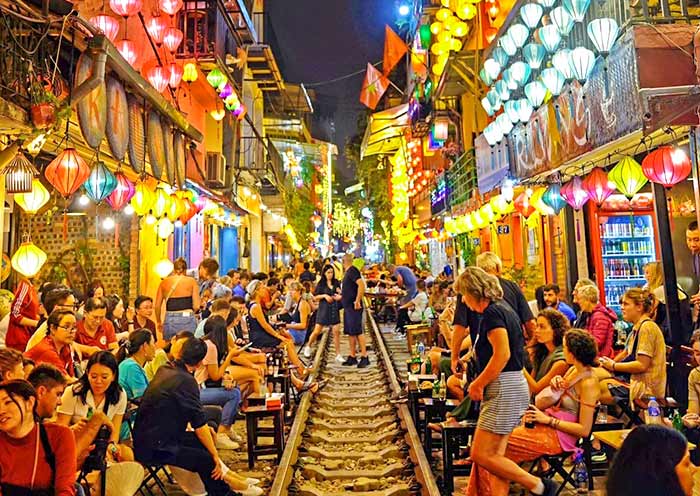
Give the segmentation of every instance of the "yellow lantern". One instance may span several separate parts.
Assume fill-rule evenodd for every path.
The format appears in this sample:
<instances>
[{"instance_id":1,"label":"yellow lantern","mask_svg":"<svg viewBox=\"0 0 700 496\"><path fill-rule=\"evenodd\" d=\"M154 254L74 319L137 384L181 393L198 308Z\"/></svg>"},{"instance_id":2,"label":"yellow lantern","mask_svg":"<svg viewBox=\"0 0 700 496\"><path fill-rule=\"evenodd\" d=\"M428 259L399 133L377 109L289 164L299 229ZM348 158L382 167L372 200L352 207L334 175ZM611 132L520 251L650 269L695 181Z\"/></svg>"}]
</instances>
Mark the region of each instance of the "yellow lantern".
<instances>
[{"instance_id":1,"label":"yellow lantern","mask_svg":"<svg viewBox=\"0 0 700 496\"><path fill-rule=\"evenodd\" d=\"M41 269L47 259L46 253L32 243L28 236L11 258L11 266L19 273L28 278L34 277Z\"/></svg>"},{"instance_id":2,"label":"yellow lantern","mask_svg":"<svg viewBox=\"0 0 700 496\"><path fill-rule=\"evenodd\" d=\"M164 217L168 211L171 201L170 196L163 187L157 187L155 195L155 200L152 206L152 212L155 217L160 218Z\"/></svg>"},{"instance_id":3,"label":"yellow lantern","mask_svg":"<svg viewBox=\"0 0 700 496\"><path fill-rule=\"evenodd\" d=\"M445 64L440 64L438 63L433 65L431 69L433 73L437 76L441 76L443 73L445 69Z\"/></svg>"},{"instance_id":4,"label":"yellow lantern","mask_svg":"<svg viewBox=\"0 0 700 496\"><path fill-rule=\"evenodd\" d=\"M182 80L186 82L186 83L190 83L195 82L198 78L198 72L197 67L195 63L189 62L184 65L183 70L183 75Z\"/></svg>"},{"instance_id":5,"label":"yellow lantern","mask_svg":"<svg viewBox=\"0 0 700 496\"><path fill-rule=\"evenodd\" d=\"M455 224L457 234L458 233L464 233L468 231L468 226L466 222L466 216L461 216L456 219Z\"/></svg>"},{"instance_id":6,"label":"yellow lantern","mask_svg":"<svg viewBox=\"0 0 700 496\"><path fill-rule=\"evenodd\" d=\"M155 194L153 190L149 188L147 184L143 182L139 182L135 187L135 191L134 195L130 201L130 204L137 216L146 216L152 207L155 201Z\"/></svg>"},{"instance_id":7,"label":"yellow lantern","mask_svg":"<svg viewBox=\"0 0 700 496\"><path fill-rule=\"evenodd\" d=\"M174 222L177 219L183 214L185 213L186 207L185 202L176 194L171 194L170 197L170 203L166 214L170 220Z\"/></svg>"},{"instance_id":8,"label":"yellow lantern","mask_svg":"<svg viewBox=\"0 0 700 496\"><path fill-rule=\"evenodd\" d=\"M32 190L28 193L18 193L14 195L15 202L28 214L35 214L50 200L50 192L46 189L38 178L34 178L32 181Z\"/></svg>"},{"instance_id":9,"label":"yellow lantern","mask_svg":"<svg viewBox=\"0 0 700 496\"><path fill-rule=\"evenodd\" d=\"M159 238L164 240L168 238L174 231L174 224L167 217L163 217L165 218L160 219L156 225L156 232Z\"/></svg>"},{"instance_id":10,"label":"yellow lantern","mask_svg":"<svg viewBox=\"0 0 700 496\"><path fill-rule=\"evenodd\" d=\"M554 210L543 202L543 196L546 191L546 187L540 187L535 190L532 194L530 198L530 203L540 214L545 215L554 215Z\"/></svg>"},{"instance_id":11,"label":"yellow lantern","mask_svg":"<svg viewBox=\"0 0 700 496\"><path fill-rule=\"evenodd\" d=\"M504 215L514 212L514 206L512 202L508 202L505 197L501 193L491 198L489 202L493 209L496 214Z\"/></svg>"},{"instance_id":12,"label":"yellow lantern","mask_svg":"<svg viewBox=\"0 0 700 496\"><path fill-rule=\"evenodd\" d=\"M452 32L453 32L454 36L458 37L462 37L466 35L469 31L469 28L466 22L458 22L455 26Z\"/></svg>"},{"instance_id":13,"label":"yellow lantern","mask_svg":"<svg viewBox=\"0 0 700 496\"><path fill-rule=\"evenodd\" d=\"M450 45L450 50L457 52L459 52L462 48L462 43L459 39L453 38L450 40L449 47Z\"/></svg>"},{"instance_id":14,"label":"yellow lantern","mask_svg":"<svg viewBox=\"0 0 700 496\"><path fill-rule=\"evenodd\" d=\"M441 0L441 5L446 8L449 8L450 6L450 0Z\"/></svg>"},{"instance_id":15,"label":"yellow lantern","mask_svg":"<svg viewBox=\"0 0 700 496\"><path fill-rule=\"evenodd\" d=\"M168 258L164 258L158 262L154 265L154 270L157 275L162 279L166 278L172 273L174 269L174 265Z\"/></svg>"},{"instance_id":16,"label":"yellow lantern","mask_svg":"<svg viewBox=\"0 0 700 496\"><path fill-rule=\"evenodd\" d=\"M480 211L482 216L489 222L487 223L492 223L496 221L499 216L495 212L491 204L488 203L481 207Z\"/></svg>"},{"instance_id":17,"label":"yellow lantern","mask_svg":"<svg viewBox=\"0 0 700 496\"><path fill-rule=\"evenodd\" d=\"M452 17L452 13L450 9L446 8L440 8L437 12L435 17L438 21L443 22Z\"/></svg>"},{"instance_id":18,"label":"yellow lantern","mask_svg":"<svg viewBox=\"0 0 700 496\"><path fill-rule=\"evenodd\" d=\"M441 22L437 21L434 21L430 26L430 30L432 34L436 36L443 30L443 26Z\"/></svg>"},{"instance_id":19,"label":"yellow lantern","mask_svg":"<svg viewBox=\"0 0 700 496\"><path fill-rule=\"evenodd\" d=\"M450 17L446 19L443 23L445 29L453 33L456 27L461 21L455 16L450 16Z\"/></svg>"},{"instance_id":20,"label":"yellow lantern","mask_svg":"<svg viewBox=\"0 0 700 496\"><path fill-rule=\"evenodd\" d=\"M441 31L437 36L437 40L441 43L445 43L449 44L449 43L452 38L452 36L449 32L445 31Z\"/></svg>"},{"instance_id":21,"label":"yellow lantern","mask_svg":"<svg viewBox=\"0 0 700 496\"><path fill-rule=\"evenodd\" d=\"M467 231L469 232L474 231L477 227L475 223L474 213L470 213L466 215L465 216L465 223L467 227Z\"/></svg>"},{"instance_id":22,"label":"yellow lantern","mask_svg":"<svg viewBox=\"0 0 700 496\"><path fill-rule=\"evenodd\" d=\"M431 47L431 53L437 56L438 56L449 51L449 44L440 42L435 42Z\"/></svg>"},{"instance_id":23,"label":"yellow lantern","mask_svg":"<svg viewBox=\"0 0 700 496\"><path fill-rule=\"evenodd\" d=\"M476 7L472 4L468 3L464 3L456 12L458 17L463 20L469 20L473 19L476 15L477 11Z\"/></svg>"},{"instance_id":24,"label":"yellow lantern","mask_svg":"<svg viewBox=\"0 0 700 496\"><path fill-rule=\"evenodd\" d=\"M473 213L473 217L475 226L480 229L486 227L489 223L489 221L481 210L477 210L477 211Z\"/></svg>"}]
</instances>

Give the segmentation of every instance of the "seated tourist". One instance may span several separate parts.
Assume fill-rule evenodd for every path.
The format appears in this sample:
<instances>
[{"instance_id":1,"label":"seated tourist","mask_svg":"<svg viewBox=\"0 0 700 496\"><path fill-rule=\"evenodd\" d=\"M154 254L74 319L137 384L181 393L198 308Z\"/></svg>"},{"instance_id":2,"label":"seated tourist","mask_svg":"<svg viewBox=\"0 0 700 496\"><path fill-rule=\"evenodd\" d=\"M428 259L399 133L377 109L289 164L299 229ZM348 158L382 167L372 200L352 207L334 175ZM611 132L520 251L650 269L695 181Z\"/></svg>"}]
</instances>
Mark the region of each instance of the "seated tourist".
<instances>
[{"instance_id":1,"label":"seated tourist","mask_svg":"<svg viewBox=\"0 0 700 496\"><path fill-rule=\"evenodd\" d=\"M149 329L139 329L130 333L128 338L117 352L117 359L119 363L119 384L126 394L128 401L137 400L142 396L148 385L148 378L144 369L145 364L154 359L156 351L155 338ZM129 435L129 429L125 421L121 427L120 439L127 439Z\"/></svg>"},{"instance_id":2,"label":"seated tourist","mask_svg":"<svg viewBox=\"0 0 700 496\"><path fill-rule=\"evenodd\" d=\"M582 330L571 329L566 332L563 341L563 353L567 363L572 366L563 377L557 376L552 379L550 394L537 396L536 406L530 406L523 416L524 425L517 427L508 438L505 457L513 463L508 467L500 467L513 473L512 479L528 487L538 486L539 478L521 469L517 464L527 461L535 460L543 455L551 455L575 451L577 441L582 437L589 436L594 422L594 414L599 395L598 381L592 369L597 355L596 343L588 333ZM470 477L470 488L475 487L477 495L504 496L509 495L509 480L502 479L479 466L475 464ZM534 428L527 428L526 424L534 424Z\"/></svg>"},{"instance_id":3,"label":"seated tourist","mask_svg":"<svg viewBox=\"0 0 700 496\"><path fill-rule=\"evenodd\" d=\"M25 379L24 363L22 354L17 350L10 348L0 348L0 381L6 381L16 379Z\"/></svg>"},{"instance_id":4,"label":"seated tourist","mask_svg":"<svg viewBox=\"0 0 700 496\"><path fill-rule=\"evenodd\" d=\"M229 314L231 306L230 302L224 298L220 298L215 300L211 304L210 309L210 313L209 317L202 319L198 324L194 333L194 337L201 338L205 335L204 327L209 318L213 316L219 316L226 320Z\"/></svg>"},{"instance_id":5,"label":"seated tourist","mask_svg":"<svg viewBox=\"0 0 700 496\"><path fill-rule=\"evenodd\" d=\"M0 424L0 485L3 495L10 496L14 494L39 495L72 496L76 494L75 486L77 469L76 462L76 447L72 433L67 427L55 424L42 424L35 415L37 400L36 392L30 383L23 380L13 380L0 383L0 416L3 420Z\"/></svg>"},{"instance_id":6,"label":"seated tourist","mask_svg":"<svg viewBox=\"0 0 700 496\"><path fill-rule=\"evenodd\" d=\"M174 352L180 349L183 342L188 339L194 337L193 333L189 331L182 331L177 334L166 344L164 348L157 348L153 359L148 362L144 365L144 369L149 382L152 380L160 367L166 364L170 361L177 359L177 353Z\"/></svg>"},{"instance_id":7,"label":"seated tourist","mask_svg":"<svg viewBox=\"0 0 700 496\"><path fill-rule=\"evenodd\" d=\"M289 291L292 301L292 307L289 313L290 321L284 325L291 336L295 345L303 345L309 325L309 320L311 316L312 310L308 301L303 298L304 289L301 283L294 281L289 285Z\"/></svg>"},{"instance_id":8,"label":"seated tourist","mask_svg":"<svg viewBox=\"0 0 700 496\"><path fill-rule=\"evenodd\" d=\"M125 315L126 313L123 301L118 295L114 294L105 297L104 299L106 306L106 320L111 323L115 331L117 342L127 338L130 331L133 331L133 320L130 326Z\"/></svg>"},{"instance_id":9,"label":"seated tourist","mask_svg":"<svg viewBox=\"0 0 700 496\"><path fill-rule=\"evenodd\" d=\"M66 387L67 381L65 376L60 369L50 364L40 364L28 375L27 380L31 383L35 390L37 399L35 409L36 415L41 419L50 419L55 415L57 406L60 402Z\"/></svg>"},{"instance_id":10,"label":"seated tourist","mask_svg":"<svg viewBox=\"0 0 700 496\"><path fill-rule=\"evenodd\" d=\"M101 298L93 297L86 300L84 307L84 318L77 323L76 328L77 330L75 339L76 347L85 359L98 351L106 350L116 351L118 345L114 328L112 324L106 317L107 309L105 301Z\"/></svg>"},{"instance_id":11,"label":"seated tourist","mask_svg":"<svg viewBox=\"0 0 700 496\"><path fill-rule=\"evenodd\" d=\"M700 445L700 331L695 331L692 336L690 341L694 362L699 365L692 369L688 377L688 406L686 414L683 418L683 422L686 428L685 434L689 441L696 445ZM697 448L691 452L691 458L694 464L700 464L700 453Z\"/></svg>"},{"instance_id":12,"label":"seated tourist","mask_svg":"<svg viewBox=\"0 0 700 496\"><path fill-rule=\"evenodd\" d=\"M70 289L63 287L49 290L46 294L42 294L43 305L48 317L55 309L76 311L76 300L73 293ZM44 339L48 333L48 323L45 319L37 328L26 345L25 351L28 351Z\"/></svg>"},{"instance_id":13,"label":"seated tourist","mask_svg":"<svg viewBox=\"0 0 700 496\"><path fill-rule=\"evenodd\" d=\"M75 377L76 375L71 345L73 344L76 333L76 318L73 310L55 309L49 316L47 321L48 335L35 346L25 353L26 357L33 360L37 365L43 363L49 363L57 367L65 374L70 377Z\"/></svg>"},{"instance_id":14,"label":"seated tourist","mask_svg":"<svg viewBox=\"0 0 700 496\"><path fill-rule=\"evenodd\" d=\"M536 320L537 324L534 335L536 342L533 353L533 368L531 372L525 371L525 375L532 395L535 395L548 386L554 377L564 375L569 368L563 353L563 340L565 333L571 328L568 319L558 311L550 308L546 308L540 312Z\"/></svg>"},{"instance_id":15,"label":"seated tourist","mask_svg":"<svg viewBox=\"0 0 700 496\"><path fill-rule=\"evenodd\" d=\"M159 368L142 398L134 428L134 449L137 461L147 464L168 464L198 473L209 496L227 496L232 491L248 496L262 495L263 491L255 486L258 481L237 476L223 463L216 448L213 433L207 423L207 417L200 399L200 389L192 373L200 368L207 353L207 346L201 339L189 338L182 343L180 358ZM188 425L194 430L188 432Z\"/></svg>"},{"instance_id":16,"label":"seated tourist","mask_svg":"<svg viewBox=\"0 0 700 496\"><path fill-rule=\"evenodd\" d=\"M595 339L599 350L599 356L608 357L613 357L614 324L617 320L617 314L612 310L599 302L599 291L596 286L588 285L577 288L576 295L581 311L587 313L586 325L582 327L586 329Z\"/></svg>"}]
</instances>

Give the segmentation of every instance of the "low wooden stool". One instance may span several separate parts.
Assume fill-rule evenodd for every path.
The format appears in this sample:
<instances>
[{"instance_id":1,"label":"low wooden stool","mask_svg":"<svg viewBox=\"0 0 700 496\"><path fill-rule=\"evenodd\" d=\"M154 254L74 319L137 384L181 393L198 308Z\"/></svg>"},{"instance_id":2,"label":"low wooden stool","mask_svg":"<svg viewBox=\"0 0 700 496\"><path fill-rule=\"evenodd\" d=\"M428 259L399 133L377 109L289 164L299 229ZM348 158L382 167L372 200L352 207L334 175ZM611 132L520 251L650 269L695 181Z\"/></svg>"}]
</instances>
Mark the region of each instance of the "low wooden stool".
<instances>
[{"instance_id":1,"label":"low wooden stool","mask_svg":"<svg viewBox=\"0 0 700 496\"><path fill-rule=\"evenodd\" d=\"M452 494L454 490L454 477L463 475L465 476L471 474L471 464L463 464L455 463L459 454L460 447L469 445L476 428L476 421L467 421L466 425L454 426L445 426L442 430L443 475L443 484L447 494Z\"/></svg>"},{"instance_id":2,"label":"low wooden stool","mask_svg":"<svg viewBox=\"0 0 700 496\"><path fill-rule=\"evenodd\" d=\"M248 465L251 470L254 466L255 460L259 457L265 455L276 454L278 463L281 459L284 449L284 408L269 409L264 405L258 406L246 406L241 409L246 418ZM273 445L267 446L258 445L259 439L265 437L272 437L274 441ZM259 421L266 418L271 418L273 421L273 428L259 426Z\"/></svg>"},{"instance_id":3,"label":"low wooden stool","mask_svg":"<svg viewBox=\"0 0 700 496\"><path fill-rule=\"evenodd\" d=\"M424 412L424 420L422 421L424 450L429 461L432 461L433 441L433 433L427 424L437 421L442 423L446 418L446 414L461 403L455 399L440 400L429 398L422 398L418 400L419 404L419 412L422 408Z\"/></svg>"}]
</instances>

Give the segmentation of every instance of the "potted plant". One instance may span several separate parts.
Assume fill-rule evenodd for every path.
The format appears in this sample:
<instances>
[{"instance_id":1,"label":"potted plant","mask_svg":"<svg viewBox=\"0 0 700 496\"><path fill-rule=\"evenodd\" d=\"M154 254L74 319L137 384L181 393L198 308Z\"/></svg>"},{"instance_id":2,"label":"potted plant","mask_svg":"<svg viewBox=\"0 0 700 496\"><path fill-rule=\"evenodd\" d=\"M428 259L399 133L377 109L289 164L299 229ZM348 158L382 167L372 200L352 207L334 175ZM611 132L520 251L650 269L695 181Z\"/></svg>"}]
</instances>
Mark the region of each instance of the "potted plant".
<instances>
[{"instance_id":1,"label":"potted plant","mask_svg":"<svg viewBox=\"0 0 700 496\"><path fill-rule=\"evenodd\" d=\"M70 108L65 102L61 102L54 94L49 87L38 81L34 81L30 87L30 92L32 104L30 109L32 122L35 128L46 129L56 127L62 120L70 117Z\"/></svg>"}]
</instances>

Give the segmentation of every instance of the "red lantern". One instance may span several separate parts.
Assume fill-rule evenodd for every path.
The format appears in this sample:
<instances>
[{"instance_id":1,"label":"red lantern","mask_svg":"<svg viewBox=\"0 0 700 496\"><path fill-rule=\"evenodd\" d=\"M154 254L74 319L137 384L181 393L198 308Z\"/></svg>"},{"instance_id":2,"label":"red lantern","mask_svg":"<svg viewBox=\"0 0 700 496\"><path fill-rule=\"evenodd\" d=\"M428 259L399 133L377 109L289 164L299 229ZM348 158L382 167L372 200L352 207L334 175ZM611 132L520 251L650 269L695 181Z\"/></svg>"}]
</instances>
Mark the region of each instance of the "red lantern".
<instances>
[{"instance_id":1,"label":"red lantern","mask_svg":"<svg viewBox=\"0 0 700 496\"><path fill-rule=\"evenodd\" d=\"M182 224L186 224L190 220L198 213L198 207L188 198L184 198L185 206L186 206L185 211L179 218Z\"/></svg>"},{"instance_id":2,"label":"red lantern","mask_svg":"<svg viewBox=\"0 0 700 496\"><path fill-rule=\"evenodd\" d=\"M573 209L579 211L590 198L582 186L582 182L581 178L577 176L561 187L560 194Z\"/></svg>"},{"instance_id":3,"label":"red lantern","mask_svg":"<svg viewBox=\"0 0 700 496\"><path fill-rule=\"evenodd\" d=\"M163 43L170 52L173 53L176 51L183 40L183 33L179 28L169 27L164 31L163 36Z\"/></svg>"},{"instance_id":4,"label":"red lantern","mask_svg":"<svg viewBox=\"0 0 700 496\"><path fill-rule=\"evenodd\" d=\"M136 14L141 10L142 6L142 0L110 0L110 8L118 15L124 17L128 17L132 16Z\"/></svg>"},{"instance_id":5,"label":"red lantern","mask_svg":"<svg viewBox=\"0 0 700 496\"><path fill-rule=\"evenodd\" d=\"M117 211L122 209L130 200L134 194L135 190L134 184L130 181L124 173L118 171L114 174L117 181L117 185L115 189L106 199L106 201L112 209Z\"/></svg>"},{"instance_id":6,"label":"red lantern","mask_svg":"<svg viewBox=\"0 0 700 496\"><path fill-rule=\"evenodd\" d=\"M514 201L514 207L523 217L527 218L535 212L535 207L531 204L529 200L529 196L526 192L522 192Z\"/></svg>"},{"instance_id":7,"label":"red lantern","mask_svg":"<svg viewBox=\"0 0 700 496\"><path fill-rule=\"evenodd\" d=\"M154 65L146 70L145 73L147 79L154 87L160 94L165 91L169 83L170 77L169 70L161 65Z\"/></svg>"},{"instance_id":8,"label":"red lantern","mask_svg":"<svg viewBox=\"0 0 700 496\"><path fill-rule=\"evenodd\" d=\"M164 33L168 26L166 21L164 17L160 16L155 16L146 21L146 28L149 34L154 42L159 45L163 42L163 37Z\"/></svg>"},{"instance_id":9,"label":"red lantern","mask_svg":"<svg viewBox=\"0 0 700 496\"><path fill-rule=\"evenodd\" d=\"M691 171L691 163L687 155L683 149L667 145L659 147L647 155L642 162L642 169L645 176L654 183L658 183L668 188L687 178Z\"/></svg>"},{"instance_id":10,"label":"red lantern","mask_svg":"<svg viewBox=\"0 0 700 496\"><path fill-rule=\"evenodd\" d=\"M67 198L80 188L90 175L90 169L86 163L74 148L66 148L63 152L54 159L47 167L45 171L45 177L54 188L65 198Z\"/></svg>"},{"instance_id":11,"label":"red lantern","mask_svg":"<svg viewBox=\"0 0 700 496\"><path fill-rule=\"evenodd\" d=\"M160 6L161 10L172 16L176 14L183 6L183 0L160 0Z\"/></svg>"},{"instance_id":12,"label":"red lantern","mask_svg":"<svg viewBox=\"0 0 700 496\"><path fill-rule=\"evenodd\" d=\"M611 186L606 172L601 168L594 168L582 182L582 186L590 199L596 203L600 207L610 195L614 192L615 188Z\"/></svg>"},{"instance_id":13,"label":"red lantern","mask_svg":"<svg viewBox=\"0 0 700 496\"><path fill-rule=\"evenodd\" d=\"M128 39L124 39L119 41L114 44L124 59L133 67L137 67L138 57L138 52L136 43Z\"/></svg>"},{"instance_id":14,"label":"red lantern","mask_svg":"<svg viewBox=\"0 0 700 496\"><path fill-rule=\"evenodd\" d=\"M103 33L110 41L114 43L114 41L119 31L119 25L117 20L112 17L107 15L102 14L90 18L90 23Z\"/></svg>"},{"instance_id":15,"label":"red lantern","mask_svg":"<svg viewBox=\"0 0 700 496\"><path fill-rule=\"evenodd\" d=\"M169 84L171 88L177 88L182 80L184 72L182 65L176 62L173 62L168 65L168 68L170 73Z\"/></svg>"}]
</instances>

